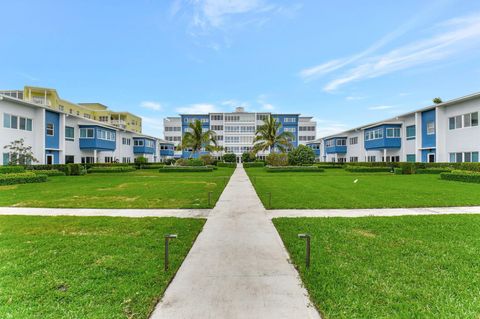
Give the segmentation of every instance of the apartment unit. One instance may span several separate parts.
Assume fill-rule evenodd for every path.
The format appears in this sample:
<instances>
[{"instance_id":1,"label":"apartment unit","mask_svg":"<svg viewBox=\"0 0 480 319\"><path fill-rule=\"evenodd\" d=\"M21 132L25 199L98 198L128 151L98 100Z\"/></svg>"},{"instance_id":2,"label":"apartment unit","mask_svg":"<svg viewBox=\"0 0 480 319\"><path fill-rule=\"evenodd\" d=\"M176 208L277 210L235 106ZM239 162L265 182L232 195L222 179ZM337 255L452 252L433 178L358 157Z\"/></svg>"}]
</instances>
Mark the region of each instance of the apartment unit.
<instances>
[{"instance_id":1,"label":"apartment unit","mask_svg":"<svg viewBox=\"0 0 480 319\"><path fill-rule=\"evenodd\" d=\"M6 90L0 91L0 94L48 107L50 109L60 111L67 114L94 120L123 129L138 133L142 133L142 122L141 118L128 112L116 112L109 110L107 106L99 103L74 103L61 98L55 89L29 86L25 86L23 90Z\"/></svg>"},{"instance_id":2,"label":"apartment unit","mask_svg":"<svg viewBox=\"0 0 480 319\"><path fill-rule=\"evenodd\" d=\"M173 157L174 148L173 144L154 137L145 135L110 123L86 117L82 114L77 115L76 111L71 113L66 104L63 110L45 103L32 102L22 96L14 97L0 94L0 147L2 154L2 165L7 165L11 159L11 154L3 147L22 138L26 146L31 146L34 157L38 160L38 164L93 163L109 163L113 162L128 163L133 162L136 157L142 156L147 158L149 162L157 162Z\"/></svg>"},{"instance_id":3,"label":"apartment unit","mask_svg":"<svg viewBox=\"0 0 480 319\"><path fill-rule=\"evenodd\" d=\"M281 128L281 132L286 131L290 132L295 136L291 143L295 146L315 140L316 136L316 122L312 120L312 117L304 117L297 114L274 114L266 112L257 113L251 112L245 112L244 108L238 107L235 112L200 114L182 114L177 117L169 117L164 119L164 137L166 141L174 143L176 147L181 143L183 134L189 130L189 124L197 120L201 121L204 130L212 130L216 133L218 144L223 147L223 151L214 153L213 156L220 156L224 153L233 153L240 157L242 153L251 151L253 147L253 142L257 128L265 123L263 121L271 115L282 124ZM189 150L176 151L176 157L188 157L191 155ZM268 154L260 152L257 156L262 157Z\"/></svg>"},{"instance_id":4,"label":"apartment unit","mask_svg":"<svg viewBox=\"0 0 480 319\"><path fill-rule=\"evenodd\" d=\"M391 118L351 129L337 134L324 137L307 144L314 150L319 161L328 162L399 162L478 162L480 149L480 130L479 123L480 101L480 93L469 95L427 107Z\"/></svg>"}]
</instances>

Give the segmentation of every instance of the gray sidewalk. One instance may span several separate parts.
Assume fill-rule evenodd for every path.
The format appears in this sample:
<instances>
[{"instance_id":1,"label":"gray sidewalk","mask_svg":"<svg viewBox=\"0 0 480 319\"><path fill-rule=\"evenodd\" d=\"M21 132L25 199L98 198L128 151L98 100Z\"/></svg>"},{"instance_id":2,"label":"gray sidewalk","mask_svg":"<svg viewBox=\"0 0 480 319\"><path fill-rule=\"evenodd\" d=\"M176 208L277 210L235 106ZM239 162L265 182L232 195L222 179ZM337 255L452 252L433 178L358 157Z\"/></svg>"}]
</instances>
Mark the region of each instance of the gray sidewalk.
<instances>
[{"instance_id":1,"label":"gray sidewalk","mask_svg":"<svg viewBox=\"0 0 480 319\"><path fill-rule=\"evenodd\" d=\"M306 290L302 286L295 269L287 260L287 254L273 225L267 216L243 168L239 166L234 173L216 206L210 215L205 226L166 292L162 300L157 306L151 318L227 318L231 319L240 318L319 318L317 311L310 305Z\"/></svg>"}]
</instances>

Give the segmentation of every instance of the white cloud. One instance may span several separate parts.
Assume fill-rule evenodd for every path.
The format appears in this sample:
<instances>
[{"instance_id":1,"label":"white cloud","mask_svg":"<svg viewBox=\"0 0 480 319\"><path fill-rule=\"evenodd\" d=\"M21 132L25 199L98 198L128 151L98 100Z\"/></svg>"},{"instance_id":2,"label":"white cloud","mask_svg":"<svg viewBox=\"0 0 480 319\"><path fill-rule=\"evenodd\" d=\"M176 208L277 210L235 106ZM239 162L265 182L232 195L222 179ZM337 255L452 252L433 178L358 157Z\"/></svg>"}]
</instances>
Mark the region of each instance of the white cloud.
<instances>
[{"instance_id":1,"label":"white cloud","mask_svg":"<svg viewBox=\"0 0 480 319\"><path fill-rule=\"evenodd\" d=\"M272 104L266 101L266 100L268 97L268 95L266 94L260 94L257 99L257 103L261 106L262 110L267 111L273 111L275 108L276 107Z\"/></svg>"},{"instance_id":2,"label":"white cloud","mask_svg":"<svg viewBox=\"0 0 480 319\"><path fill-rule=\"evenodd\" d=\"M149 109L151 110L158 111L162 109L162 105L160 103L152 101L144 101L139 105L143 108Z\"/></svg>"},{"instance_id":3,"label":"white cloud","mask_svg":"<svg viewBox=\"0 0 480 319\"><path fill-rule=\"evenodd\" d=\"M368 108L370 110L384 110L396 108L396 106L388 105L381 105L377 106L373 106Z\"/></svg>"},{"instance_id":4,"label":"white cloud","mask_svg":"<svg viewBox=\"0 0 480 319\"><path fill-rule=\"evenodd\" d=\"M176 108L177 113L185 114L210 113L218 112L218 111L217 107L213 104L203 103L199 103L197 104L192 104L188 106Z\"/></svg>"},{"instance_id":5,"label":"white cloud","mask_svg":"<svg viewBox=\"0 0 480 319\"><path fill-rule=\"evenodd\" d=\"M232 99L230 100L226 100L221 102L221 105L232 107L243 107L245 108L249 106L249 103Z\"/></svg>"},{"instance_id":6,"label":"white cloud","mask_svg":"<svg viewBox=\"0 0 480 319\"><path fill-rule=\"evenodd\" d=\"M345 99L349 101L361 100L367 98L364 96L347 96Z\"/></svg>"},{"instance_id":7,"label":"white cloud","mask_svg":"<svg viewBox=\"0 0 480 319\"><path fill-rule=\"evenodd\" d=\"M264 103L262 106L263 109L266 110L271 111L275 109L275 108L272 104L268 103Z\"/></svg>"},{"instance_id":8,"label":"white cloud","mask_svg":"<svg viewBox=\"0 0 480 319\"><path fill-rule=\"evenodd\" d=\"M362 58L357 65L348 70L343 74L335 78L324 86L324 90L328 92L334 91L341 86L351 82L377 77L416 66L446 59L463 52L473 49L479 49L480 40L480 13L465 17L454 18L436 27L435 30L443 29L430 37L402 46L396 48L384 54Z\"/></svg>"},{"instance_id":9,"label":"white cloud","mask_svg":"<svg viewBox=\"0 0 480 319\"><path fill-rule=\"evenodd\" d=\"M162 137L163 135L163 119L161 118L155 118L143 116L141 116L142 120L142 126L146 134L152 135L153 136Z\"/></svg>"}]
</instances>

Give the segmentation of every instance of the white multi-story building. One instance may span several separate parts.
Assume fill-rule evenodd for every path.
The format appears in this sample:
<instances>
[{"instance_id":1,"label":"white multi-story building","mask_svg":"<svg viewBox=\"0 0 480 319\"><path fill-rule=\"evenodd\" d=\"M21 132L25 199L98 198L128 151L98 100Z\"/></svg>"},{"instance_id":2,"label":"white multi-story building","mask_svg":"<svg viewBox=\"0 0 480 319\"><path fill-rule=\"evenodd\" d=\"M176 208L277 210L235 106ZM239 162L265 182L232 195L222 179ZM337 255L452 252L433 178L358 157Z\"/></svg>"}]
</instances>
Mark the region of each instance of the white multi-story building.
<instances>
[{"instance_id":1,"label":"white multi-story building","mask_svg":"<svg viewBox=\"0 0 480 319\"><path fill-rule=\"evenodd\" d=\"M469 95L427 107L391 118L321 138L307 144L315 150L318 160L326 162L374 162L378 161L395 162L478 162L480 149L480 130L479 123L480 101L480 93Z\"/></svg>"},{"instance_id":2,"label":"white multi-story building","mask_svg":"<svg viewBox=\"0 0 480 319\"><path fill-rule=\"evenodd\" d=\"M166 141L174 143L177 147L181 142L183 133L189 130L188 124L196 120L200 120L204 129L209 129L215 132L217 137L218 145L223 147L223 153L235 153L239 158L241 154L252 150L255 133L258 127L264 124L264 120L269 116L273 116L278 121L282 124L280 132L286 131L290 132L295 136L292 141L293 147L316 139L316 122L312 120L312 117L303 117L298 114L274 114L266 112L257 113L251 112L245 112L244 108L238 107L235 112L221 113L197 114L182 114L177 117L169 117L164 119L164 137ZM191 152L185 151L178 151L174 154L179 157L189 157ZM259 158L268 154L266 153L258 153ZM220 156L222 152L214 153L215 156Z\"/></svg>"},{"instance_id":3,"label":"white multi-story building","mask_svg":"<svg viewBox=\"0 0 480 319\"><path fill-rule=\"evenodd\" d=\"M79 116L55 109L47 105L33 102L10 96L0 95L0 147L2 154L2 165L6 165L10 162L12 153L3 147L23 138L25 146L31 146L34 157L38 160L38 164L93 163L109 163L114 162L133 163L135 158L141 156L146 157L149 162L157 162L173 157L174 148L173 144L154 137L121 128L117 126Z\"/></svg>"}]
</instances>

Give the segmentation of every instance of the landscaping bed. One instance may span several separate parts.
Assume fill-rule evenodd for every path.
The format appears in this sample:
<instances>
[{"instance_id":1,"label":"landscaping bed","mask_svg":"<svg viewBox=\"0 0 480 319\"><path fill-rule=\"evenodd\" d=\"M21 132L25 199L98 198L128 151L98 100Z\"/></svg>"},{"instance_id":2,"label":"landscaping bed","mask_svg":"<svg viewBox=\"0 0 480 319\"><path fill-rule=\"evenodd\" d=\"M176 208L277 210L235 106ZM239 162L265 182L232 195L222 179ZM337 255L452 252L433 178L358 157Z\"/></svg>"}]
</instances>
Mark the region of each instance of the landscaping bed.
<instances>
[{"instance_id":1,"label":"landscaping bed","mask_svg":"<svg viewBox=\"0 0 480 319\"><path fill-rule=\"evenodd\" d=\"M32 172L24 172L22 173L18 173L0 174L0 186L20 184L46 182L47 180L47 175L42 174L38 175Z\"/></svg>"},{"instance_id":2,"label":"landscaping bed","mask_svg":"<svg viewBox=\"0 0 480 319\"><path fill-rule=\"evenodd\" d=\"M442 180L447 180L464 182L473 183L480 183L480 172L476 172L464 171L456 170L454 171L441 173L440 175Z\"/></svg>"},{"instance_id":3,"label":"landscaping bed","mask_svg":"<svg viewBox=\"0 0 480 319\"><path fill-rule=\"evenodd\" d=\"M161 168L160 167L159 172L163 173L168 172L211 172L214 170L213 167L201 166L165 166Z\"/></svg>"},{"instance_id":4,"label":"landscaping bed","mask_svg":"<svg viewBox=\"0 0 480 319\"><path fill-rule=\"evenodd\" d=\"M113 166L109 167L105 166L106 167L92 167L88 169L88 173L117 173L132 172L136 170L136 168L132 166Z\"/></svg>"},{"instance_id":5,"label":"landscaping bed","mask_svg":"<svg viewBox=\"0 0 480 319\"><path fill-rule=\"evenodd\" d=\"M157 303L183 261L204 223L202 219L172 218L67 217L0 216L0 318L45 319L68 318L148 318ZM169 269L166 273L163 268L164 234L177 233L179 237L170 243L169 250Z\"/></svg>"},{"instance_id":6,"label":"landscaping bed","mask_svg":"<svg viewBox=\"0 0 480 319\"><path fill-rule=\"evenodd\" d=\"M320 168L317 166L269 166L265 167L266 171L271 173L274 172L315 172L324 172L324 169Z\"/></svg>"},{"instance_id":7,"label":"landscaping bed","mask_svg":"<svg viewBox=\"0 0 480 319\"><path fill-rule=\"evenodd\" d=\"M478 271L480 250L480 215L445 215L439 216L367 217L357 218L280 218L273 221L306 287L313 302L325 319L337 318L478 318L480 311L480 303L478 299L480 292L480 275ZM298 233L309 233L311 237L311 267L307 270L305 266L305 241L298 238Z\"/></svg>"}]
</instances>

